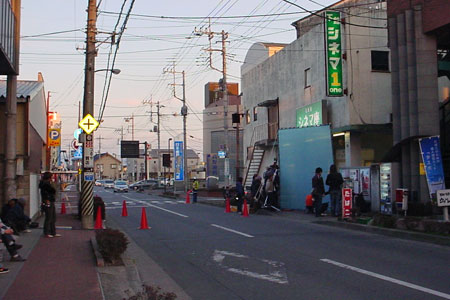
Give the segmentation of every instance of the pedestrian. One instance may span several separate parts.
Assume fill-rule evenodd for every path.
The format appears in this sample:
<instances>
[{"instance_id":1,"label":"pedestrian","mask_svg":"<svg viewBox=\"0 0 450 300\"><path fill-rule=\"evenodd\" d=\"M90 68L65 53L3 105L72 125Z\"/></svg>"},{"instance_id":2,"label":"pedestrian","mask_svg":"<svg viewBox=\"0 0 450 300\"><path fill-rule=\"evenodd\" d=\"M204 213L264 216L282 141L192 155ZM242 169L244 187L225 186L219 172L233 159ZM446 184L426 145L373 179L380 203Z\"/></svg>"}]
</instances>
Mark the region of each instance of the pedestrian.
<instances>
[{"instance_id":1,"label":"pedestrian","mask_svg":"<svg viewBox=\"0 0 450 300\"><path fill-rule=\"evenodd\" d=\"M237 212L240 214L242 214L242 209L244 193L243 183L243 179L244 178L240 177L237 179L236 186L236 190L237 208Z\"/></svg>"},{"instance_id":2,"label":"pedestrian","mask_svg":"<svg viewBox=\"0 0 450 300\"><path fill-rule=\"evenodd\" d=\"M197 197L199 186L199 182L196 177L194 177L194 181L192 186L193 188L193 203L196 203L197 201Z\"/></svg>"},{"instance_id":3,"label":"pedestrian","mask_svg":"<svg viewBox=\"0 0 450 300\"><path fill-rule=\"evenodd\" d=\"M56 233L56 220L55 197L56 189L52 186L51 181L52 176L51 172L45 172L41 181L39 184L42 202L41 207L45 215L44 228L44 236L48 238L59 237L62 235Z\"/></svg>"},{"instance_id":4,"label":"pedestrian","mask_svg":"<svg viewBox=\"0 0 450 300\"><path fill-rule=\"evenodd\" d=\"M266 200L264 204L264 207L269 207L274 206L275 203L274 203L276 195L275 194L274 177L274 173L273 173L266 175L269 177L266 179L265 188Z\"/></svg>"},{"instance_id":5,"label":"pedestrian","mask_svg":"<svg viewBox=\"0 0 450 300\"><path fill-rule=\"evenodd\" d=\"M333 163L330 167L330 171L326 179L326 183L329 187L330 200L331 204L331 214L334 216L339 216L341 213L342 186L343 182L342 174L338 172L336 167Z\"/></svg>"},{"instance_id":6,"label":"pedestrian","mask_svg":"<svg viewBox=\"0 0 450 300\"><path fill-rule=\"evenodd\" d=\"M26 203L25 199L22 198L18 199L12 198L8 203L10 207L7 213L5 218L4 223L13 229L16 235L19 235L20 232L32 232L28 228L31 220L26 214L25 216L24 210Z\"/></svg>"},{"instance_id":7,"label":"pedestrian","mask_svg":"<svg viewBox=\"0 0 450 300\"><path fill-rule=\"evenodd\" d=\"M2 243L4 244L7 250L11 257L10 261L15 262L22 262L26 260L26 259L20 256L17 251L18 250L22 248L22 245L16 244L15 240L13 236L14 231L3 223L1 222L0 221L1 239Z\"/></svg>"},{"instance_id":8,"label":"pedestrian","mask_svg":"<svg viewBox=\"0 0 450 300\"><path fill-rule=\"evenodd\" d=\"M325 192L324 186L324 182L322 176L322 170L319 166L318 168L316 168L314 177L312 179L312 195L314 199L315 213L316 218L321 216L322 204L322 198Z\"/></svg>"}]
</instances>

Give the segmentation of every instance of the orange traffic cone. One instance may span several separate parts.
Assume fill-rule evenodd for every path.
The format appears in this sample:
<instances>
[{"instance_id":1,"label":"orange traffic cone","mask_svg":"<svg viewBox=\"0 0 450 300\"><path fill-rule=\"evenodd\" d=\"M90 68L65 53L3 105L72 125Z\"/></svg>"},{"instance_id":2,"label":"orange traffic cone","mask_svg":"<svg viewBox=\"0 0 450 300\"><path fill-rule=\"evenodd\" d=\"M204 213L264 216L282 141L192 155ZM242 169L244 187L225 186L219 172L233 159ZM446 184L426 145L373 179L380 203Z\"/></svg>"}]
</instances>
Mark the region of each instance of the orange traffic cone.
<instances>
[{"instance_id":1,"label":"orange traffic cone","mask_svg":"<svg viewBox=\"0 0 450 300\"><path fill-rule=\"evenodd\" d=\"M103 229L102 219L101 208L99 205L97 211L96 219L94 227L94 229Z\"/></svg>"},{"instance_id":2,"label":"orange traffic cone","mask_svg":"<svg viewBox=\"0 0 450 300\"><path fill-rule=\"evenodd\" d=\"M186 196L186 202L184 203L189 204L190 204L190 192L192 191L188 190Z\"/></svg>"},{"instance_id":3,"label":"orange traffic cone","mask_svg":"<svg viewBox=\"0 0 450 300\"><path fill-rule=\"evenodd\" d=\"M62 202L61 207L61 212L59 213L63 214L66 214L66 209L65 202Z\"/></svg>"},{"instance_id":4,"label":"orange traffic cone","mask_svg":"<svg viewBox=\"0 0 450 300\"><path fill-rule=\"evenodd\" d=\"M243 208L242 216L247 217L249 216L249 212L248 210L247 203L246 199L244 199Z\"/></svg>"},{"instance_id":5,"label":"orange traffic cone","mask_svg":"<svg viewBox=\"0 0 450 300\"><path fill-rule=\"evenodd\" d=\"M150 229L150 227L148 225L146 214L145 208L143 207L142 206L141 221L140 228L138 229Z\"/></svg>"},{"instance_id":6,"label":"orange traffic cone","mask_svg":"<svg viewBox=\"0 0 450 300\"><path fill-rule=\"evenodd\" d=\"M126 202L127 201L123 200L122 211L122 217L127 217L128 215L127 209Z\"/></svg>"},{"instance_id":7,"label":"orange traffic cone","mask_svg":"<svg viewBox=\"0 0 450 300\"><path fill-rule=\"evenodd\" d=\"M230 202L230 200L228 196L226 199L226 208L225 212L228 213L232 212L231 211Z\"/></svg>"}]
</instances>

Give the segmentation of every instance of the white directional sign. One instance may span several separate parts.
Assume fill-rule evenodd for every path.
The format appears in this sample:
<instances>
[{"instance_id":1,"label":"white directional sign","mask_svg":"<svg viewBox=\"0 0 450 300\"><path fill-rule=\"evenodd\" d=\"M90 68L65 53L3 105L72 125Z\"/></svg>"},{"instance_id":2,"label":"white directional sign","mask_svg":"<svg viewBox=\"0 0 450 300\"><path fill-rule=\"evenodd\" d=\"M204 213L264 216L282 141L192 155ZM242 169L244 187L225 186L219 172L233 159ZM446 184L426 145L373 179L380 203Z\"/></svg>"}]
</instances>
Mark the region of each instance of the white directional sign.
<instances>
[{"instance_id":1,"label":"white directional sign","mask_svg":"<svg viewBox=\"0 0 450 300\"><path fill-rule=\"evenodd\" d=\"M87 114L79 123L80 128L84 130L87 134L91 134L99 125L99 123L89 114Z\"/></svg>"},{"instance_id":2,"label":"white directional sign","mask_svg":"<svg viewBox=\"0 0 450 300\"><path fill-rule=\"evenodd\" d=\"M437 204L439 207L444 206L450 206L450 189L446 189L448 190L438 190L437 193Z\"/></svg>"},{"instance_id":3,"label":"white directional sign","mask_svg":"<svg viewBox=\"0 0 450 300\"><path fill-rule=\"evenodd\" d=\"M94 153L93 148L85 148L83 149L84 153L84 168L93 168L94 166Z\"/></svg>"}]
</instances>

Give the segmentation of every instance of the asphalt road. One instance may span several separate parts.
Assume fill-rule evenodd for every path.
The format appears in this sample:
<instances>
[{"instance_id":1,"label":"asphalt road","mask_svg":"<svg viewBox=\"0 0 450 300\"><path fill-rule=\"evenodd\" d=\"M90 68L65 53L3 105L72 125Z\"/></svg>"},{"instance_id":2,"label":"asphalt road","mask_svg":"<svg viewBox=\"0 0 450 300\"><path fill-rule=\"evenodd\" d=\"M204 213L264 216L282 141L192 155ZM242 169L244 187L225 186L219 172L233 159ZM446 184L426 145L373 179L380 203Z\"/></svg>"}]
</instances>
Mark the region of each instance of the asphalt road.
<instances>
[{"instance_id":1,"label":"asphalt road","mask_svg":"<svg viewBox=\"0 0 450 300\"><path fill-rule=\"evenodd\" d=\"M107 208L107 218L113 218L116 223L194 299L313 299L318 300L347 299L417 300L432 299L450 299L450 249L446 247L314 224L307 220L258 215L246 218L236 214L226 214L222 208L199 204L185 204L179 200L174 200L132 192L121 194L116 194L97 187L95 192L104 198ZM146 208L150 230L139 230L142 206ZM128 217L121 217L122 200L127 200Z\"/></svg>"}]
</instances>

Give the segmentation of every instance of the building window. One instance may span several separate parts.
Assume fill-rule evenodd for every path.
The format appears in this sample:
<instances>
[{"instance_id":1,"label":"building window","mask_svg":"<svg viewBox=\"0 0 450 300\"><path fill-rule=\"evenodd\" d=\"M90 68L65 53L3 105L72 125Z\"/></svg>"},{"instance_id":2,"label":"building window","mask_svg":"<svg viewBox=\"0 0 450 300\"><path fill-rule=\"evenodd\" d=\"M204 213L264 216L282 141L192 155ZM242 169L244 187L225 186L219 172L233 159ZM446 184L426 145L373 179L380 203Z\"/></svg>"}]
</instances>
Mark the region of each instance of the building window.
<instances>
[{"instance_id":1,"label":"building window","mask_svg":"<svg viewBox=\"0 0 450 300\"><path fill-rule=\"evenodd\" d=\"M310 79L311 74L310 70L312 69L309 68L304 71L304 88L307 88L311 86L311 77Z\"/></svg>"},{"instance_id":2,"label":"building window","mask_svg":"<svg viewBox=\"0 0 450 300\"><path fill-rule=\"evenodd\" d=\"M249 110L246 110L245 116L246 118L246 124L250 124L251 120L251 118Z\"/></svg>"},{"instance_id":3,"label":"building window","mask_svg":"<svg viewBox=\"0 0 450 300\"><path fill-rule=\"evenodd\" d=\"M257 121L257 107L254 107L253 110L253 120L256 121Z\"/></svg>"},{"instance_id":4,"label":"building window","mask_svg":"<svg viewBox=\"0 0 450 300\"><path fill-rule=\"evenodd\" d=\"M111 169L116 169L117 167L117 165L116 164L112 164L110 165Z\"/></svg>"},{"instance_id":5,"label":"building window","mask_svg":"<svg viewBox=\"0 0 450 300\"><path fill-rule=\"evenodd\" d=\"M387 51L371 51L371 55L372 71L389 71L389 52Z\"/></svg>"}]
</instances>

